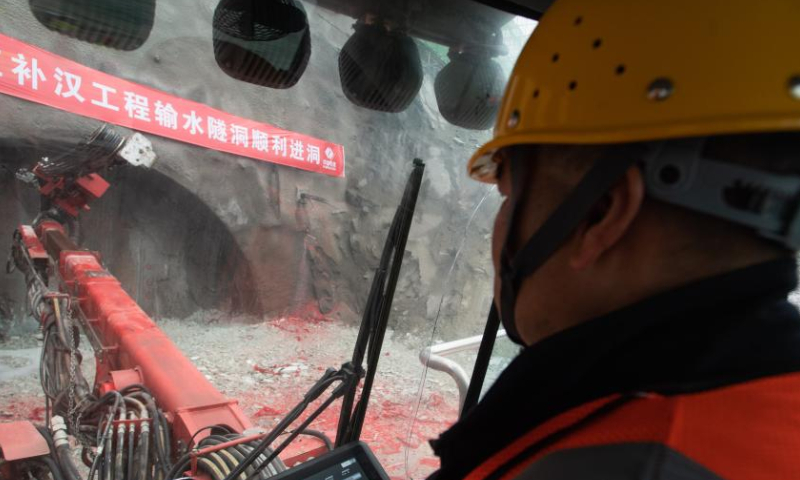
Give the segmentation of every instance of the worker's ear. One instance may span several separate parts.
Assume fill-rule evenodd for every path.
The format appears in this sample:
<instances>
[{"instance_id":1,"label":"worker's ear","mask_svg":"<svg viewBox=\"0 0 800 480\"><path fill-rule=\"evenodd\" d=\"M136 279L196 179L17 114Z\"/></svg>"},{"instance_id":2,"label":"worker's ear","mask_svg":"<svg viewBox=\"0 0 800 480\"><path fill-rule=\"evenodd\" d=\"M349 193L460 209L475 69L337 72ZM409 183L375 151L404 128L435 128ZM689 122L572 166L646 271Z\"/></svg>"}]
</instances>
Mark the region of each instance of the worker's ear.
<instances>
[{"instance_id":1,"label":"worker's ear","mask_svg":"<svg viewBox=\"0 0 800 480\"><path fill-rule=\"evenodd\" d=\"M573 268L581 270L593 265L604 253L617 244L629 229L637 215L644 199L644 183L641 171L638 167L631 167L624 176L595 207L595 209L576 233L573 242L570 258L570 263Z\"/></svg>"}]
</instances>

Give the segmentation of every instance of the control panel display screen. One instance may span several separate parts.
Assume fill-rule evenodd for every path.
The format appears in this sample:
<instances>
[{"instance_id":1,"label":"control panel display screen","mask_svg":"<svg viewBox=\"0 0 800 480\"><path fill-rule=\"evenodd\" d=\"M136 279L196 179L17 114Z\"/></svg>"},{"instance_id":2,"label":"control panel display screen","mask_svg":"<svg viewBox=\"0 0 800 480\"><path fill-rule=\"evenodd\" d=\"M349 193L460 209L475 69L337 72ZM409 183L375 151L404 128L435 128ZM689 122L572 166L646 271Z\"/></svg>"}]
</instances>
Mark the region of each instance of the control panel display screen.
<instances>
[{"instance_id":1,"label":"control panel display screen","mask_svg":"<svg viewBox=\"0 0 800 480\"><path fill-rule=\"evenodd\" d=\"M315 474L305 478L308 480L365 480L365 475L363 470L354 456Z\"/></svg>"},{"instance_id":2,"label":"control panel display screen","mask_svg":"<svg viewBox=\"0 0 800 480\"><path fill-rule=\"evenodd\" d=\"M271 480L389 480L387 475L367 445L362 442L356 442L337 448L314 459L294 467L271 478Z\"/></svg>"}]
</instances>

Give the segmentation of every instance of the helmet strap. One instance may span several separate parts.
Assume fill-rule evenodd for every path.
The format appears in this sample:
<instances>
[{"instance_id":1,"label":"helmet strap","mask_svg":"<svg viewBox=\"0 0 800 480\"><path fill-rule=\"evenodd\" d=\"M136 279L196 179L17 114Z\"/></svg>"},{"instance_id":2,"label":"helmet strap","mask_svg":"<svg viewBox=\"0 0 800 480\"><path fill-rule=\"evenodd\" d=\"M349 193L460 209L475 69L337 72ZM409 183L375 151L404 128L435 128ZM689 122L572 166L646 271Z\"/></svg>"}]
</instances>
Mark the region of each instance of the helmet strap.
<instances>
[{"instance_id":1,"label":"helmet strap","mask_svg":"<svg viewBox=\"0 0 800 480\"><path fill-rule=\"evenodd\" d=\"M636 164L637 156L619 149L613 149L603 158L599 159L584 176L579 183L521 249L511 257L509 250L509 243L516 231L523 193L527 187L525 183L531 159L512 160L510 168L512 176L511 216L500 259L500 277L501 281L500 302L500 313L503 325L510 339L516 343L524 345L517 328L514 312L518 294L524 279L530 276L550 258L584 220L603 197L625 174L630 167Z\"/></svg>"},{"instance_id":2,"label":"helmet strap","mask_svg":"<svg viewBox=\"0 0 800 480\"><path fill-rule=\"evenodd\" d=\"M510 168L512 176L511 214L500 259L501 286L499 308L503 325L510 339L516 343L524 345L517 328L515 310L518 294L524 280L538 270L558 249L586 218L601 199L624 175L629 168L639 163L642 168L647 196L664 202L727 220L755 230L757 234L795 250L800 248L800 177L777 174L702 157L706 138L690 138L642 144L633 144L610 149L597 161L565 199L520 250L511 255L510 242L519 227L521 206L526 197L531 158L512 158Z\"/></svg>"}]
</instances>

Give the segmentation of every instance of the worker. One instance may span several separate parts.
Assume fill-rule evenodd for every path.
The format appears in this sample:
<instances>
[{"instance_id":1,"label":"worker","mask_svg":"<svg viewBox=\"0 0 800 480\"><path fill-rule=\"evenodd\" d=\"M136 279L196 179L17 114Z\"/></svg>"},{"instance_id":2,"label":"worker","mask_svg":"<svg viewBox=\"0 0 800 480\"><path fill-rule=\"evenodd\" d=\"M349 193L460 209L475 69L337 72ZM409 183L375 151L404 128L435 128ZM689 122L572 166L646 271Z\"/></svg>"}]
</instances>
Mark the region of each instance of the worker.
<instances>
[{"instance_id":1,"label":"worker","mask_svg":"<svg viewBox=\"0 0 800 480\"><path fill-rule=\"evenodd\" d=\"M557 0L541 19L512 71L492 138L468 163L470 176L496 185L504 201L496 217L492 246L495 271L495 306L509 337L524 347L476 405L432 444L442 463L435 480L688 479L800 479L800 315L786 297L797 287L795 252L800 245L800 88L800 3L788 0L673 0Z\"/></svg>"}]
</instances>

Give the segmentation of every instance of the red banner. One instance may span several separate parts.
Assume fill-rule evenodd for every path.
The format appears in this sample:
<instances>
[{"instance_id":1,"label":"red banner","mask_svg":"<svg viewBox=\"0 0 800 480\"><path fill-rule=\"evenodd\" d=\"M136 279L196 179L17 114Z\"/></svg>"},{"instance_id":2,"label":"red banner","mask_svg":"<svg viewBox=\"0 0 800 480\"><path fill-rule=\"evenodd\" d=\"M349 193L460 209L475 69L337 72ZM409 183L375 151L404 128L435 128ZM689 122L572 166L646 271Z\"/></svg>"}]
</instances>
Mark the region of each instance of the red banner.
<instances>
[{"instance_id":1,"label":"red banner","mask_svg":"<svg viewBox=\"0 0 800 480\"><path fill-rule=\"evenodd\" d=\"M235 116L199 103L180 98L95 70L7 36L0 35L0 92L34 102L125 127L216 150L333 176L344 177L344 148L340 145L285 130L266 124Z\"/></svg>"}]
</instances>

